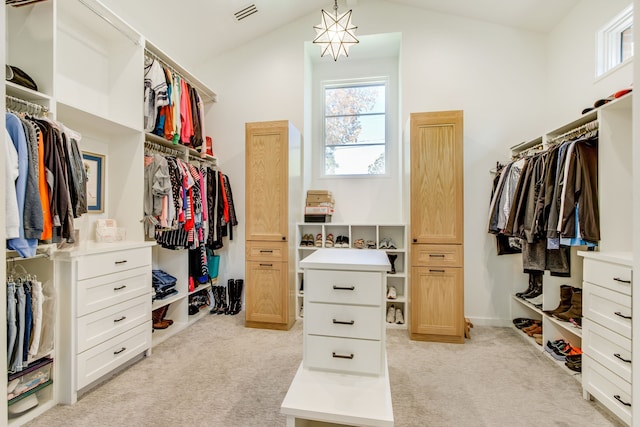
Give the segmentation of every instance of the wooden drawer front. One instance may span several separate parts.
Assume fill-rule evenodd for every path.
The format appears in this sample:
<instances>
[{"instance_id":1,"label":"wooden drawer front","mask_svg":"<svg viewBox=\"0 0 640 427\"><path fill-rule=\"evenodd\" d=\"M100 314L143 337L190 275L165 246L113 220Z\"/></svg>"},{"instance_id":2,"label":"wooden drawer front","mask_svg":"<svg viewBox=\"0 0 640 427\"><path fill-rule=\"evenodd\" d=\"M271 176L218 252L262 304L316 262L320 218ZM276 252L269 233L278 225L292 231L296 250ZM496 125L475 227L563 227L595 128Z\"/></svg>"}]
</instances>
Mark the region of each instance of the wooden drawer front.
<instances>
[{"instance_id":1,"label":"wooden drawer front","mask_svg":"<svg viewBox=\"0 0 640 427\"><path fill-rule=\"evenodd\" d=\"M593 285L587 282L583 282L583 317L591 320L627 338L631 339L631 297L602 287Z\"/></svg>"},{"instance_id":2,"label":"wooden drawer front","mask_svg":"<svg viewBox=\"0 0 640 427\"><path fill-rule=\"evenodd\" d=\"M414 244L411 246L412 254L412 266L427 266L450 267L462 267L463 263L463 245L438 245Z\"/></svg>"},{"instance_id":3,"label":"wooden drawer front","mask_svg":"<svg viewBox=\"0 0 640 427\"><path fill-rule=\"evenodd\" d=\"M80 353L113 337L133 327L143 323L151 319L151 298L147 295L141 296L87 315L77 319L77 352Z\"/></svg>"},{"instance_id":4,"label":"wooden drawer front","mask_svg":"<svg viewBox=\"0 0 640 427\"><path fill-rule=\"evenodd\" d=\"M77 283L77 298L76 305L77 315L80 316L111 306L141 295L147 295L150 300L151 285L150 272L149 266L135 269L90 279L80 280Z\"/></svg>"},{"instance_id":5,"label":"wooden drawer front","mask_svg":"<svg viewBox=\"0 0 640 427\"><path fill-rule=\"evenodd\" d=\"M382 339L382 325L383 314L380 307L339 305L315 303L310 303L304 306L306 318L314 320L305 323L306 328L305 332L309 334L322 335L341 337L347 337L377 340Z\"/></svg>"},{"instance_id":6,"label":"wooden drawer front","mask_svg":"<svg viewBox=\"0 0 640 427\"><path fill-rule=\"evenodd\" d=\"M584 389L625 422L631 426L631 406L626 406L623 402L631 404L631 384L625 381L589 357L584 354L582 364L582 385Z\"/></svg>"},{"instance_id":7,"label":"wooden drawer front","mask_svg":"<svg viewBox=\"0 0 640 427\"><path fill-rule=\"evenodd\" d=\"M345 304L354 304L380 306L383 300L382 274L374 272L362 272L306 269L305 272L305 302L323 302Z\"/></svg>"},{"instance_id":8,"label":"wooden drawer front","mask_svg":"<svg viewBox=\"0 0 640 427\"><path fill-rule=\"evenodd\" d=\"M77 356L77 383L76 387L78 390L86 386L151 347L151 333L152 329L151 320L129 330L118 336L86 351Z\"/></svg>"},{"instance_id":9,"label":"wooden drawer front","mask_svg":"<svg viewBox=\"0 0 640 427\"><path fill-rule=\"evenodd\" d=\"M630 267L617 264L613 264L608 262L586 258L583 263L583 280L627 295L631 295L631 277L632 271Z\"/></svg>"},{"instance_id":10,"label":"wooden drawer front","mask_svg":"<svg viewBox=\"0 0 640 427\"><path fill-rule=\"evenodd\" d=\"M145 247L143 248L128 249L120 251L89 255L78 260L78 280L90 278L151 265L151 247Z\"/></svg>"},{"instance_id":11,"label":"wooden drawer front","mask_svg":"<svg viewBox=\"0 0 640 427\"><path fill-rule=\"evenodd\" d=\"M246 244L246 259L254 261L287 261L287 255L288 243L284 242L280 243L276 242L260 242L248 241Z\"/></svg>"},{"instance_id":12,"label":"wooden drawer front","mask_svg":"<svg viewBox=\"0 0 640 427\"><path fill-rule=\"evenodd\" d=\"M305 340L304 368L343 372L348 373L378 375L382 373L383 351L381 341L377 341L306 335Z\"/></svg>"},{"instance_id":13,"label":"wooden drawer front","mask_svg":"<svg viewBox=\"0 0 640 427\"><path fill-rule=\"evenodd\" d=\"M584 353L618 375L626 381L631 382L631 340L626 338L599 325L587 319L583 319L583 349Z\"/></svg>"}]
</instances>

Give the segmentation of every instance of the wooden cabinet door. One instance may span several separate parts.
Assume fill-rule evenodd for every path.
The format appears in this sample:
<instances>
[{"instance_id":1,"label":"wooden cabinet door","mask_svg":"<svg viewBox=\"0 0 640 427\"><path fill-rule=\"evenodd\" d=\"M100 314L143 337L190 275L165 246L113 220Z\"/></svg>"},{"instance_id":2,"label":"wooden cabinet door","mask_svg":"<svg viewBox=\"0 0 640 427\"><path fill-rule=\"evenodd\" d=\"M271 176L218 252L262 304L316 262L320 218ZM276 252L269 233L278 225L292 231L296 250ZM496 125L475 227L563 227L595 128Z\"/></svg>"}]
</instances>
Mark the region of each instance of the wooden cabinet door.
<instances>
[{"instance_id":1,"label":"wooden cabinet door","mask_svg":"<svg viewBox=\"0 0 640 427\"><path fill-rule=\"evenodd\" d=\"M245 228L246 240L277 241L287 241L288 219L287 211L288 203L288 121L275 121L272 122L246 123L246 193L245 197L246 215Z\"/></svg>"},{"instance_id":2,"label":"wooden cabinet door","mask_svg":"<svg viewBox=\"0 0 640 427\"><path fill-rule=\"evenodd\" d=\"M445 111L430 113L412 113L410 121L410 168L411 238L413 243L438 243L459 244L463 241L463 111Z\"/></svg>"},{"instance_id":3,"label":"wooden cabinet door","mask_svg":"<svg viewBox=\"0 0 640 427\"><path fill-rule=\"evenodd\" d=\"M252 322L286 324L288 319L288 299L289 293L287 279L287 269L288 263L282 262L250 261L246 261L246 284L247 288L245 294L246 303L245 314L246 322Z\"/></svg>"},{"instance_id":4,"label":"wooden cabinet door","mask_svg":"<svg viewBox=\"0 0 640 427\"><path fill-rule=\"evenodd\" d=\"M417 339L433 340L437 335L437 341L459 343L464 342L463 330L464 324L463 305L463 268L431 267L412 267L412 286L411 337Z\"/></svg>"}]
</instances>

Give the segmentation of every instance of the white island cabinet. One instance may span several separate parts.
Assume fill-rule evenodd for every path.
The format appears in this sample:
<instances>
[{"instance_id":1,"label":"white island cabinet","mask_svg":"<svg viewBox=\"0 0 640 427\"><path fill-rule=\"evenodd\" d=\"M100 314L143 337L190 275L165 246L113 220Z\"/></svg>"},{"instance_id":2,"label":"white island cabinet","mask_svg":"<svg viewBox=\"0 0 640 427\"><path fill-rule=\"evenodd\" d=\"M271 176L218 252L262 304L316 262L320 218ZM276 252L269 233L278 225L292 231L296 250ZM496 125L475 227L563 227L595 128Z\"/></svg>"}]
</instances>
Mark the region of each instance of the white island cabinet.
<instances>
[{"instance_id":1,"label":"white island cabinet","mask_svg":"<svg viewBox=\"0 0 640 427\"><path fill-rule=\"evenodd\" d=\"M319 249L300 262L305 277L304 300L305 313L304 326L303 360L282 404L281 412L287 416L288 427L306 425L310 422L334 423L340 425L379 426L393 426L393 416L385 348L385 326L383 313L385 309L386 273L391 267L385 250L335 249Z\"/></svg>"}]
</instances>

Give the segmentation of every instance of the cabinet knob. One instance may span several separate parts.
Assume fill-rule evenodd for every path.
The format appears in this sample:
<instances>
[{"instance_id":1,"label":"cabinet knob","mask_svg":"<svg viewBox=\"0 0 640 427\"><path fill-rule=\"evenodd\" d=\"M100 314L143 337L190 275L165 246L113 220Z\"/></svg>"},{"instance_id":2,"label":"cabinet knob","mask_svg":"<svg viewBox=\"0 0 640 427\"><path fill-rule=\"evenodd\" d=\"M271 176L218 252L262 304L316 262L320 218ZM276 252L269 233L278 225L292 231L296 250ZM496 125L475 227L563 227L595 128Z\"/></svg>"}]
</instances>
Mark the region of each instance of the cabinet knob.
<instances>
[{"instance_id":1,"label":"cabinet knob","mask_svg":"<svg viewBox=\"0 0 640 427\"><path fill-rule=\"evenodd\" d=\"M282 236L282 240L285 241L286 241L286 236Z\"/></svg>"},{"instance_id":2,"label":"cabinet knob","mask_svg":"<svg viewBox=\"0 0 640 427\"><path fill-rule=\"evenodd\" d=\"M417 239L413 238L415 239L412 239L413 243L417 243Z\"/></svg>"}]
</instances>

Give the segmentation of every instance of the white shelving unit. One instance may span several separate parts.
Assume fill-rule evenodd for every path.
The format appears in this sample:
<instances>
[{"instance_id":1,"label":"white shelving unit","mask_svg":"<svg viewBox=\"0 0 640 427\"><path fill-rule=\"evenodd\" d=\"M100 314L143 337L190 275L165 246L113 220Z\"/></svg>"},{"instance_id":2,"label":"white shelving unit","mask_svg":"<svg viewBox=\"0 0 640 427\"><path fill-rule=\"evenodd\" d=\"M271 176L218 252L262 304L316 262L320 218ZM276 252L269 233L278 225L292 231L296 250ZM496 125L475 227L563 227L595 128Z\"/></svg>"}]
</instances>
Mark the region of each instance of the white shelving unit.
<instances>
[{"instance_id":1,"label":"white shelving unit","mask_svg":"<svg viewBox=\"0 0 640 427\"><path fill-rule=\"evenodd\" d=\"M394 265L396 274L387 274L386 288L393 285L396 290L396 299L386 298L386 305L385 312L392 305L403 312L404 324L389 323L385 322L387 328L407 329L407 325L410 307L407 273L408 269L407 248L406 226L401 224L357 224L335 223L298 223L296 231L296 319L303 318L303 299L304 295L303 288L303 271L300 267L300 261L316 250L325 247L327 236L332 233L335 242L338 236L347 236L349 240L349 247L353 249L354 241L358 239L375 242L376 250L382 239L392 239L397 249L385 249L388 255L397 255ZM306 234L313 234L314 246L301 246L302 237ZM322 247L315 246L315 241L318 234L322 236Z\"/></svg>"},{"instance_id":2,"label":"white shelving unit","mask_svg":"<svg viewBox=\"0 0 640 427\"><path fill-rule=\"evenodd\" d=\"M156 346L170 337L180 332L201 318L209 314L209 310L204 306L197 314L189 315L188 311L189 301L189 296L201 292L208 292L215 280L195 287L194 291L189 291L188 250L169 250L156 245L153 249L152 256L153 254L152 263L153 269L160 269L177 278L176 289L178 293L165 299L157 300L153 301L152 307L152 311L167 305L169 306L165 318L173 320L174 323L166 329L154 329L152 336L152 345Z\"/></svg>"},{"instance_id":3,"label":"white shelving unit","mask_svg":"<svg viewBox=\"0 0 640 427\"><path fill-rule=\"evenodd\" d=\"M5 94L40 105L46 109L48 117L82 134L79 146L81 151L105 156L104 212L78 217L74 222L79 235L78 245L71 250L78 259L83 258L85 247L101 252L93 241L96 220L105 218L116 219L118 226L126 229L126 241L113 244L119 248L135 246L152 246L153 242L145 242L144 230L140 222L143 210L144 174L144 141L154 136L145 134L143 127L143 93L145 49L181 75L198 91L204 103L205 118L216 98L215 93L97 0L51 0L18 7L0 5L0 17L6 28L0 37L4 63L19 67L34 79L38 87L37 91L9 82L4 83ZM58 403L69 400L67 390L76 390L80 384L75 383L68 367L76 348L68 343L73 335L62 323L69 327L69 315L77 302L70 298L58 297L53 326L56 337L52 372L53 384L37 392L39 405L19 416L9 416L6 405L0 408L0 425L21 426ZM175 318L176 323L163 333L154 332L152 341L155 345L204 316L205 309L192 316L188 315L189 294L210 290L211 283L200 286L190 293L188 289L188 255L186 251L163 254L164 249L153 247L152 267L164 269L179 278L180 291L178 296L153 304L153 308L170 303L168 318ZM58 292L70 283L64 279L68 275L54 259L63 252L51 247L51 259L44 257L20 261L29 271L35 271L39 279ZM185 159L204 156L188 147L177 146ZM0 390L6 391L7 367L3 364ZM5 261L16 255L8 251L4 255ZM215 165L215 157L204 157ZM0 229L4 230L4 220L0 220ZM149 333L145 324L135 328L145 328L145 333Z\"/></svg>"}]
</instances>

